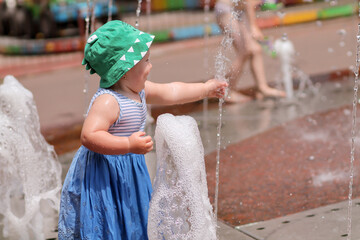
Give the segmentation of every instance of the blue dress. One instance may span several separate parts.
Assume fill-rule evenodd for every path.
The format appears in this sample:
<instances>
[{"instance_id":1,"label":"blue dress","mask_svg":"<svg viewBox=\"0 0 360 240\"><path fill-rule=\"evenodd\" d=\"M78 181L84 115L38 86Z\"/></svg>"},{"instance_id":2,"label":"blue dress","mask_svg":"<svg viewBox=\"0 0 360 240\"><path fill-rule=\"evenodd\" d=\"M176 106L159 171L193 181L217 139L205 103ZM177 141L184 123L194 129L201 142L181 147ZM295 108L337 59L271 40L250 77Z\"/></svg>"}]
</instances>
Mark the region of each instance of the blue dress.
<instances>
[{"instance_id":1,"label":"blue dress","mask_svg":"<svg viewBox=\"0 0 360 240\"><path fill-rule=\"evenodd\" d=\"M130 153L123 155L105 155L93 152L82 145L75 155L64 182L61 194L58 233L59 240L82 239L147 240L147 224L149 203L151 196L152 188L145 160L143 155ZM128 136L137 131L143 131L146 117L145 91L140 92L141 103L135 102L111 90L100 88L91 101L90 107L97 96L105 93L110 94L116 98L119 104L121 112L118 120L110 127L109 132L118 136ZM135 120L134 113L139 120Z\"/></svg>"}]
</instances>

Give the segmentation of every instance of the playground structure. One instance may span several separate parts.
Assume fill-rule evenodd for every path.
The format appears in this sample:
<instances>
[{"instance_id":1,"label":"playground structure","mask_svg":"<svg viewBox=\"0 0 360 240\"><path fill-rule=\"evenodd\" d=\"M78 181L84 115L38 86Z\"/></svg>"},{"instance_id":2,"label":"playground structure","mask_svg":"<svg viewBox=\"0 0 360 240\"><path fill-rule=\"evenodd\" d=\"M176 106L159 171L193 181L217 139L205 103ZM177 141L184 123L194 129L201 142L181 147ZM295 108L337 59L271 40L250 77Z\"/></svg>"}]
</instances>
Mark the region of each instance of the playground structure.
<instances>
[{"instance_id":1,"label":"playground structure","mask_svg":"<svg viewBox=\"0 0 360 240\"><path fill-rule=\"evenodd\" d=\"M104 0L100 0L94 3L89 3L89 7L86 1L76 0L27 0L23 1L11 0L0 0L0 35L14 37L22 39L45 39L79 34L78 29L81 21L85 19L88 13L88 6L91 11L95 4L94 11L93 11L97 19L106 21L108 14L108 1ZM118 11L115 5L111 10L112 14L116 15Z\"/></svg>"},{"instance_id":2,"label":"playground structure","mask_svg":"<svg viewBox=\"0 0 360 240\"><path fill-rule=\"evenodd\" d=\"M89 6L85 0L26 0L20 3L15 0L0 0L0 53L12 55L29 55L76 51L82 50L84 45L85 18L93 13L97 22L103 23L107 21L109 4L108 0L89 1ZM141 4L141 12L147 12L147 6L151 6L150 12L153 19L163 14L178 14L181 19L171 26L164 20L164 26L159 28L144 29L140 25L140 29L150 32L156 36L155 42L165 42L202 37L222 34L214 19L205 24L204 8L205 0L151 0L150 2L143 0ZM267 14L260 14L257 20L260 28L269 28L283 25L287 25L353 15L358 9L358 4L337 5L318 8L314 7L307 10L285 12L286 7L296 4L309 4L316 2L324 2L317 0L312 1L306 0L288 0L276 1L266 0L260 9ZM135 18L135 13L138 3L134 1L127 0L119 2L113 1L111 12L113 19L129 20L128 23L133 24L131 17ZM210 10L214 5L216 0L210 0ZM182 24L185 20L181 20L185 14L187 24ZM93 3L95 7L92 12Z\"/></svg>"}]
</instances>

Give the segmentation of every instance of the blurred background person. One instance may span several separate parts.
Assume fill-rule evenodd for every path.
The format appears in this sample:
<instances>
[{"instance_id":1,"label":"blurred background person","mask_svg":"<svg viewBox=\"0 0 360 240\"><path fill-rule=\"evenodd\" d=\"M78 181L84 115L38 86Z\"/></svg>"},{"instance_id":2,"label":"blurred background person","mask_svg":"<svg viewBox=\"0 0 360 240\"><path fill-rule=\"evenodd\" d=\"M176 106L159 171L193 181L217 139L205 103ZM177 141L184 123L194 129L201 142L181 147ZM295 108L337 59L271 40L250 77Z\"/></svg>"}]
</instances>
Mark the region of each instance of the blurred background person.
<instances>
[{"instance_id":1,"label":"blurred background person","mask_svg":"<svg viewBox=\"0 0 360 240\"><path fill-rule=\"evenodd\" d=\"M231 34L231 36L236 53L236 57L225 77L229 80L230 91L226 99L227 102L234 103L240 103L250 101L251 98L238 92L236 88L237 82L243 70L244 65L247 60L250 60L250 63L252 74L255 80L256 91L255 95L257 99L261 99L269 97L276 98L281 98L286 96L285 92L271 87L267 83L264 66L262 52L262 48L259 42L264 40L264 36L256 23L256 8L263 1L255 0L245 0L241 1L225 0L217 0L215 7L216 20L224 35L225 34Z\"/></svg>"}]
</instances>

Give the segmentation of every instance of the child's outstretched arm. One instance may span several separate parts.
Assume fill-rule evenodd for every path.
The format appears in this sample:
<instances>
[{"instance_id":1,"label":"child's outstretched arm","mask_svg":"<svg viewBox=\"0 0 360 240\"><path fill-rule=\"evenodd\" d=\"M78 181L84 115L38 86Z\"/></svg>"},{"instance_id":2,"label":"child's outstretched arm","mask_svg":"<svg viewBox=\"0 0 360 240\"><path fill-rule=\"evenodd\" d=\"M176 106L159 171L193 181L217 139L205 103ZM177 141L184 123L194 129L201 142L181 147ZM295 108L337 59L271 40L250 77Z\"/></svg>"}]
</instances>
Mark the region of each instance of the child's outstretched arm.
<instances>
[{"instance_id":1,"label":"child's outstretched arm","mask_svg":"<svg viewBox=\"0 0 360 240\"><path fill-rule=\"evenodd\" d=\"M129 137L120 137L112 135L108 131L109 127L116 121L119 115L120 109L118 104L114 97L107 94L105 94L98 97L94 102L84 122L81 134L81 144L93 151L101 154L112 155L131 153L144 154L151 151L153 148L153 142L150 136L145 136L145 132L138 132L134 133Z\"/></svg>"},{"instance_id":2,"label":"child's outstretched arm","mask_svg":"<svg viewBox=\"0 0 360 240\"><path fill-rule=\"evenodd\" d=\"M225 93L225 88L229 85L224 81L213 79L211 79L204 83L191 83L175 82L164 84L154 83L147 80L145 84L146 99L149 104L154 104L169 105L180 104L197 101L203 99L207 97L212 98L216 97L221 99Z\"/></svg>"}]
</instances>

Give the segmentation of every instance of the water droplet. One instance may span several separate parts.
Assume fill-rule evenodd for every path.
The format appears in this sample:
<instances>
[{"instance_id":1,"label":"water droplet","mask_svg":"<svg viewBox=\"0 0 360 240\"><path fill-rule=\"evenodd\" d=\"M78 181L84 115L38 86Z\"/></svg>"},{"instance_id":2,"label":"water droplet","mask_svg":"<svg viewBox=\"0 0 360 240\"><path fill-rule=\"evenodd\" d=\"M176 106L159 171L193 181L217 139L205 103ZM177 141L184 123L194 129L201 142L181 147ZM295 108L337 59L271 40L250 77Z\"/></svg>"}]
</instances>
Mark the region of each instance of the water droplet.
<instances>
[{"instance_id":1,"label":"water droplet","mask_svg":"<svg viewBox=\"0 0 360 240\"><path fill-rule=\"evenodd\" d=\"M276 13L278 17L282 19L285 15L285 12L281 11L279 11Z\"/></svg>"},{"instance_id":2,"label":"water droplet","mask_svg":"<svg viewBox=\"0 0 360 240\"><path fill-rule=\"evenodd\" d=\"M345 54L349 57L350 57L354 54L350 51L349 51Z\"/></svg>"},{"instance_id":3,"label":"water droplet","mask_svg":"<svg viewBox=\"0 0 360 240\"><path fill-rule=\"evenodd\" d=\"M347 32L346 31L345 29L341 29L337 31L338 34L342 36L345 36Z\"/></svg>"},{"instance_id":4,"label":"water droplet","mask_svg":"<svg viewBox=\"0 0 360 240\"><path fill-rule=\"evenodd\" d=\"M336 0L331 0L330 2L330 6L336 6L338 3L338 1Z\"/></svg>"},{"instance_id":5,"label":"water droplet","mask_svg":"<svg viewBox=\"0 0 360 240\"><path fill-rule=\"evenodd\" d=\"M316 158L314 156L309 156L308 160L312 161Z\"/></svg>"},{"instance_id":6,"label":"water droplet","mask_svg":"<svg viewBox=\"0 0 360 240\"><path fill-rule=\"evenodd\" d=\"M339 42L339 46L342 47L346 46L345 45L345 43L346 42L343 41Z\"/></svg>"},{"instance_id":7,"label":"water droplet","mask_svg":"<svg viewBox=\"0 0 360 240\"><path fill-rule=\"evenodd\" d=\"M332 48L328 48L328 52L331 53L335 52L334 51L334 49Z\"/></svg>"},{"instance_id":8,"label":"water droplet","mask_svg":"<svg viewBox=\"0 0 360 240\"><path fill-rule=\"evenodd\" d=\"M343 113L344 111L344 115L348 116L349 114L350 116L351 112L349 109L344 109Z\"/></svg>"},{"instance_id":9,"label":"water droplet","mask_svg":"<svg viewBox=\"0 0 360 240\"><path fill-rule=\"evenodd\" d=\"M322 21L316 21L317 26L320 27L322 26Z\"/></svg>"}]
</instances>

